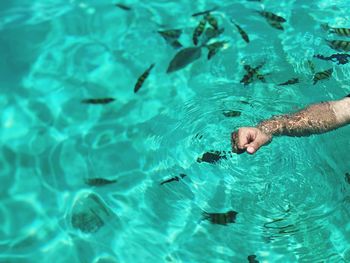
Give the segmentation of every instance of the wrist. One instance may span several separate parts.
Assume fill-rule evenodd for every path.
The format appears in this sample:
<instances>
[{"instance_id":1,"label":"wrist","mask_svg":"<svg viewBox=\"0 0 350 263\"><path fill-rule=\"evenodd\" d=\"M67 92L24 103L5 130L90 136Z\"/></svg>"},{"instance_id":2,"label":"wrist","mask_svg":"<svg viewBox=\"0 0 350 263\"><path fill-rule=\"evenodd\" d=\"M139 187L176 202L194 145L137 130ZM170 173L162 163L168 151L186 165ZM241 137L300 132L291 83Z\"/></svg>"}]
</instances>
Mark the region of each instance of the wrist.
<instances>
[{"instance_id":1,"label":"wrist","mask_svg":"<svg viewBox=\"0 0 350 263\"><path fill-rule=\"evenodd\" d=\"M256 127L258 129L264 134L270 138L270 141L274 135L281 135L283 131L283 123L281 120L281 119L274 118L274 119L264 121L258 124Z\"/></svg>"}]
</instances>

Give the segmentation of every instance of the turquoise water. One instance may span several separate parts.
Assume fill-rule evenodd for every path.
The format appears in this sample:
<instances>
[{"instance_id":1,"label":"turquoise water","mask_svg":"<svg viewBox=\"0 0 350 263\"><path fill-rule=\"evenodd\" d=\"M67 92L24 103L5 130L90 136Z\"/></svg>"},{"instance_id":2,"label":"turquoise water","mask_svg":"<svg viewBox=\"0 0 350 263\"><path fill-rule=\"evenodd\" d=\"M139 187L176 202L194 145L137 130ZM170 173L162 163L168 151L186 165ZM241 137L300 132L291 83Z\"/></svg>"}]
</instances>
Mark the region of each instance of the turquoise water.
<instances>
[{"instance_id":1,"label":"turquoise water","mask_svg":"<svg viewBox=\"0 0 350 263\"><path fill-rule=\"evenodd\" d=\"M166 1L160 0L123 2L132 9L128 11L114 6L114 1L13 0L0 2L1 97L0 206L0 262L137 262L247 262L248 255L255 255L258 262L350 262L350 186L345 179L345 173L349 172L350 126L326 134L304 138L277 138L253 156L233 154L215 164L196 162L198 157L209 150L230 151L230 132L242 126L254 125L265 118L297 110L311 103L340 98L350 93L349 76L350 64L342 65L313 58L314 54L336 54L323 39L345 39L324 31L319 25L327 23L335 27L350 27L348 1L240 1ZM184 30L179 41L186 47L192 46L192 33L202 17L190 17L194 13L218 6L212 14L226 31L216 39L229 41L209 62L203 49L201 57L186 68L170 74L165 74L170 61L177 51L158 34L157 30L177 28ZM258 81L245 86L239 82L244 74L243 64L257 65L263 61L266 84ZM223 213L231 210L238 212L235 222L224 226L201 220L202 212ZM255 11L265 9L287 18L283 31L273 28ZM318 72L332 67L334 71L331 78L312 85L313 74L307 64L310 59ZM154 67L141 89L135 94L133 89L137 79L153 62ZM111 97L117 100L105 105L82 104L81 99ZM91 186L86 183L89 178L102 178L118 181L102 186ZM232 19L249 34L250 44L245 43L232 23ZM301 83L288 86L275 85L297 76ZM228 118L222 114L226 110L242 111L240 117ZM180 174L188 176L167 184L159 183Z\"/></svg>"}]
</instances>

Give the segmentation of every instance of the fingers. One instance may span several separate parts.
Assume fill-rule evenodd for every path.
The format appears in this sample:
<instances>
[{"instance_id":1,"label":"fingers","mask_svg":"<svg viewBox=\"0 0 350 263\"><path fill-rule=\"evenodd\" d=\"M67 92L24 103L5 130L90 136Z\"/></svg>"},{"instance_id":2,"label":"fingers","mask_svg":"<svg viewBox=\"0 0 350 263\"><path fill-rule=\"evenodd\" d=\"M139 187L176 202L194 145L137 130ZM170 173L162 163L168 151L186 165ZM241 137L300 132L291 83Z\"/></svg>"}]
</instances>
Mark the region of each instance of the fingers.
<instances>
[{"instance_id":1,"label":"fingers","mask_svg":"<svg viewBox=\"0 0 350 263\"><path fill-rule=\"evenodd\" d=\"M239 154L239 153L243 153L246 149L248 144L254 140L255 140L256 136L256 133L254 129L252 128L240 128L237 132L233 132L231 136L232 146L232 151Z\"/></svg>"},{"instance_id":2,"label":"fingers","mask_svg":"<svg viewBox=\"0 0 350 263\"><path fill-rule=\"evenodd\" d=\"M262 145L257 142L253 142L248 145L247 146L247 152L250 154L254 154L261 146Z\"/></svg>"},{"instance_id":3,"label":"fingers","mask_svg":"<svg viewBox=\"0 0 350 263\"><path fill-rule=\"evenodd\" d=\"M238 142L239 140L237 132L233 132L231 135L232 152L239 154L243 153L245 151L244 149L240 149L238 146L239 143Z\"/></svg>"}]
</instances>

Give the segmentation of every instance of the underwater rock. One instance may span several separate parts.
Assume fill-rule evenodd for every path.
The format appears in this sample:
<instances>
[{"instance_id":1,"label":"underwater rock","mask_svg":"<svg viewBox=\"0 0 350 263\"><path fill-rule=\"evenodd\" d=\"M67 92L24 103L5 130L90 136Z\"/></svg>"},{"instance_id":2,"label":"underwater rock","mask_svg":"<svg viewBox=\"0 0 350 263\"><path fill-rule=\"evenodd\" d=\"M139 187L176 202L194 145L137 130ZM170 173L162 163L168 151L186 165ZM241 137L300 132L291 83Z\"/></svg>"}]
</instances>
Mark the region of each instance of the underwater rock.
<instances>
[{"instance_id":1,"label":"underwater rock","mask_svg":"<svg viewBox=\"0 0 350 263\"><path fill-rule=\"evenodd\" d=\"M232 210L224 213L210 213L203 211L203 220L207 220L214 224L226 225L230 223L235 223L236 217L238 213L238 212Z\"/></svg>"},{"instance_id":2,"label":"underwater rock","mask_svg":"<svg viewBox=\"0 0 350 263\"><path fill-rule=\"evenodd\" d=\"M200 58L201 54L201 47L192 47L190 48L186 48L179 51L174 57L171 61L168 67L167 72L168 73L170 73L181 69L185 67L196 60Z\"/></svg>"},{"instance_id":3,"label":"underwater rock","mask_svg":"<svg viewBox=\"0 0 350 263\"><path fill-rule=\"evenodd\" d=\"M102 227L105 225L107 220L112 216L112 212L110 210L104 203L100 197L95 194L86 194L86 193L79 197L73 206L71 214L71 223L73 227L85 233L94 233L98 231Z\"/></svg>"}]
</instances>

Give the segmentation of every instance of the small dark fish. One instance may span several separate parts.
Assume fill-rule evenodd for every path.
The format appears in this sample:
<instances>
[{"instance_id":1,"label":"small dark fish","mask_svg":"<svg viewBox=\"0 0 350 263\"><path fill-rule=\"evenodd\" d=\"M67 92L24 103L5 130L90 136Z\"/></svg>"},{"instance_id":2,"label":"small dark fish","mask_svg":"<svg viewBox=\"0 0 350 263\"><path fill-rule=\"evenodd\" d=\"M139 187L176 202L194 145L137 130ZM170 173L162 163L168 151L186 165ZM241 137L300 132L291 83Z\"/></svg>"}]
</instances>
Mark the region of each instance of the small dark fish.
<instances>
[{"instance_id":1,"label":"small dark fish","mask_svg":"<svg viewBox=\"0 0 350 263\"><path fill-rule=\"evenodd\" d=\"M228 42L226 41L217 41L219 42L215 42L211 44L207 45L206 46L208 50L208 60L209 60Z\"/></svg>"},{"instance_id":2,"label":"small dark fish","mask_svg":"<svg viewBox=\"0 0 350 263\"><path fill-rule=\"evenodd\" d=\"M116 100L113 98L92 98L90 99L83 99L81 102L85 104L107 104L112 102Z\"/></svg>"},{"instance_id":3,"label":"small dark fish","mask_svg":"<svg viewBox=\"0 0 350 263\"><path fill-rule=\"evenodd\" d=\"M230 211L223 213L210 213L203 211L203 220L207 220L214 224L226 225L230 223L235 223L236 217L238 213L235 211Z\"/></svg>"},{"instance_id":4,"label":"small dark fish","mask_svg":"<svg viewBox=\"0 0 350 263\"><path fill-rule=\"evenodd\" d=\"M337 62L338 65L343 65L349 63L350 54L343 54L339 53L337 54L332 54L332 55L327 57L322 55L315 55L313 56L319 59L325 60L329 60L333 62Z\"/></svg>"},{"instance_id":5,"label":"small dark fish","mask_svg":"<svg viewBox=\"0 0 350 263\"><path fill-rule=\"evenodd\" d=\"M299 79L297 78L293 78L285 82L278 84L278 86L292 85L298 83L299 83Z\"/></svg>"},{"instance_id":6,"label":"small dark fish","mask_svg":"<svg viewBox=\"0 0 350 263\"><path fill-rule=\"evenodd\" d=\"M131 9L131 8L123 4L120 3L116 3L118 4L115 4L115 6L121 9L126 11L130 11Z\"/></svg>"},{"instance_id":7,"label":"small dark fish","mask_svg":"<svg viewBox=\"0 0 350 263\"><path fill-rule=\"evenodd\" d=\"M248 263L259 263L259 261L255 259L258 257L255 255L250 255L246 258L248 259Z\"/></svg>"},{"instance_id":8,"label":"small dark fish","mask_svg":"<svg viewBox=\"0 0 350 263\"><path fill-rule=\"evenodd\" d=\"M207 152L202 155L202 157L197 158L197 162L202 163L200 162L205 162L213 164L216 163L222 159L227 159L226 155L222 155L221 152L217 151L213 151L211 152Z\"/></svg>"},{"instance_id":9,"label":"small dark fish","mask_svg":"<svg viewBox=\"0 0 350 263\"><path fill-rule=\"evenodd\" d=\"M112 180L101 178L89 178L85 180L85 182L87 185L94 186L102 186L115 183L118 181L116 180Z\"/></svg>"},{"instance_id":10,"label":"small dark fish","mask_svg":"<svg viewBox=\"0 0 350 263\"><path fill-rule=\"evenodd\" d=\"M177 49L182 47L182 45L178 40L178 39L181 35L182 34L182 30L176 29L170 29L172 30L168 30L158 31L158 32L166 41L168 43L174 48Z\"/></svg>"},{"instance_id":11,"label":"small dark fish","mask_svg":"<svg viewBox=\"0 0 350 263\"><path fill-rule=\"evenodd\" d=\"M242 38L245 42L249 43L249 38L246 32L237 24L231 20L231 21L236 27Z\"/></svg>"},{"instance_id":12,"label":"small dark fish","mask_svg":"<svg viewBox=\"0 0 350 263\"><path fill-rule=\"evenodd\" d=\"M183 46L178 40L174 40L174 41L169 42L172 47L176 49L182 48Z\"/></svg>"},{"instance_id":13,"label":"small dark fish","mask_svg":"<svg viewBox=\"0 0 350 263\"><path fill-rule=\"evenodd\" d=\"M192 14L192 17L196 17L197 16L209 14L211 12L217 10L218 7L214 7L214 8L204 11L199 12Z\"/></svg>"},{"instance_id":14,"label":"small dark fish","mask_svg":"<svg viewBox=\"0 0 350 263\"><path fill-rule=\"evenodd\" d=\"M181 36L182 32L182 30L178 29L172 29L168 30L161 30L157 32L166 40L170 40L169 39L173 40L177 39Z\"/></svg>"},{"instance_id":15,"label":"small dark fish","mask_svg":"<svg viewBox=\"0 0 350 263\"><path fill-rule=\"evenodd\" d=\"M199 23L195 29L193 33L193 37L192 37L194 45L197 45L198 44L198 40L200 36L201 36L204 31L207 21L206 17L205 19L204 17Z\"/></svg>"},{"instance_id":16,"label":"small dark fish","mask_svg":"<svg viewBox=\"0 0 350 263\"><path fill-rule=\"evenodd\" d=\"M202 43L206 43L211 39L217 37L223 33L224 32L224 28L222 28L218 30L216 30L210 27L211 28L207 28L204 33L204 37L203 38Z\"/></svg>"},{"instance_id":17,"label":"small dark fish","mask_svg":"<svg viewBox=\"0 0 350 263\"><path fill-rule=\"evenodd\" d=\"M323 71L315 73L315 74L313 78L313 85L315 85L318 81L330 78L332 74L333 70L331 67L330 69Z\"/></svg>"},{"instance_id":18,"label":"small dark fish","mask_svg":"<svg viewBox=\"0 0 350 263\"><path fill-rule=\"evenodd\" d=\"M182 174L180 174L180 178L177 176L174 177L166 180L160 183L160 185L161 185L172 182L177 181L179 181L181 177L181 179L182 179L188 175Z\"/></svg>"},{"instance_id":19,"label":"small dark fish","mask_svg":"<svg viewBox=\"0 0 350 263\"><path fill-rule=\"evenodd\" d=\"M248 65L244 65L244 68L247 72L243 77L240 82L240 83L244 83L242 84L247 85L253 81L255 76L257 77L257 79L263 82L265 82L265 79L263 75L259 74L259 69L266 63L263 63L257 66L258 67L252 68L252 67Z\"/></svg>"},{"instance_id":20,"label":"small dark fish","mask_svg":"<svg viewBox=\"0 0 350 263\"><path fill-rule=\"evenodd\" d=\"M218 23L216 19L217 18L214 18L209 12L205 17L205 18L208 22L211 27L216 30L219 30Z\"/></svg>"},{"instance_id":21,"label":"small dark fish","mask_svg":"<svg viewBox=\"0 0 350 263\"><path fill-rule=\"evenodd\" d=\"M279 30L282 30L283 32L284 29L281 23L280 22L272 21L266 21L270 24L269 25Z\"/></svg>"},{"instance_id":22,"label":"small dark fish","mask_svg":"<svg viewBox=\"0 0 350 263\"><path fill-rule=\"evenodd\" d=\"M350 184L350 173L345 173L345 179L348 184ZM349 95L346 97L350 97L350 93Z\"/></svg>"},{"instance_id":23,"label":"small dark fish","mask_svg":"<svg viewBox=\"0 0 350 263\"><path fill-rule=\"evenodd\" d=\"M201 140L203 137L203 135L200 135L198 132L195 136L195 138L198 138L196 139Z\"/></svg>"},{"instance_id":24,"label":"small dark fish","mask_svg":"<svg viewBox=\"0 0 350 263\"><path fill-rule=\"evenodd\" d=\"M271 12L265 11L257 11L258 13L264 17L269 21L273 21L282 23L287 21L286 20L286 19Z\"/></svg>"},{"instance_id":25,"label":"small dark fish","mask_svg":"<svg viewBox=\"0 0 350 263\"><path fill-rule=\"evenodd\" d=\"M153 68L155 65L156 64L152 64L138 79L134 87L134 93L138 92L138 91L142 86L144 82L150 73L150 72Z\"/></svg>"},{"instance_id":26,"label":"small dark fish","mask_svg":"<svg viewBox=\"0 0 350 263\"><path fill-rule=\"evenodd\" d=\"M324 25L320 25L322 26L324 30L331 32L329 33L334 33L340 36L350 37L350 28L337 28L331 27L327 24L322 24Z\"/></svg>"},{"instance_id":27,"label":"small dark fish","mask_svg":"<svg viewBox=\"0 0 350 263\"><path fill-rule=\"evenodd\" d=\"M310 60L308 60L306 61L307 65L313 74L314 72L315 74L315 67L314 63Z\"/></svg>"},{"instance_id":28,"label":"small dark fish","mask_svg":"<svg viewBox=\"0 0 350 263\"><path fill-rule=\"evenodd\" d=\"M341 51L345 51L346 52L350 51L350 41L338 40L326 40L327 44L333 49Z\"/></svg>"},{"instance_id":29,"label":"small dark fish","mask_svg":"<svg viewBox=\"0 0 350 263\"><path fill-rule=\"evenodd\" d=\"M240 111L236 111L232 110L233 111L224 111L223 114L225 117L238 117L242 114L241 113Z\"/></svg>"},{"instance_id":30,"label":"small dark fish","mask_svg":"<svg viewBox=\"0 0 350 263\"><path fill-rule=\"evenodd\" d=\"M196 60L200 58L201 54L201 47L192 47L190 48L186 48L179 51L174 57L171 61L168 67L167 72L168 73L170 73L181 69L185 67Z\"/></svg>"}]
</instances>

